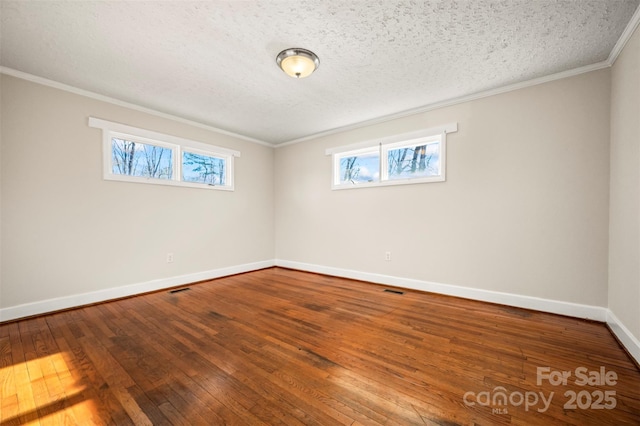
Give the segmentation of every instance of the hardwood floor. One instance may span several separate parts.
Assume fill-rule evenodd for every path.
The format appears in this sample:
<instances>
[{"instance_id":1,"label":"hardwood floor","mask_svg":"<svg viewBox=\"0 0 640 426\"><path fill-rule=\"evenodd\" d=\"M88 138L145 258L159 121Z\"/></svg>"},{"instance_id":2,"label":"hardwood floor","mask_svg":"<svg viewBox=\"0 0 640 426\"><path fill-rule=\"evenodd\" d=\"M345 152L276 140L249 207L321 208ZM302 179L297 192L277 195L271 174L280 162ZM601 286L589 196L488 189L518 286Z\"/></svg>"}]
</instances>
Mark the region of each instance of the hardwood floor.
<instances>
[{"instance_id":1,"label":"hardwood floor","mask_svg":"<svg viewBox=\"0 0 640 426\"><path fill-rule=\"evenodd\" d=\"M603 324L525 310L412 291L399 294L385 292L382 286L278 268L274 268L192 285L188 291L156 293L1 325L0 348L1 424L219 425L223 424L352 425L391 424L405 425L506 424L535 425L605 425L640 424L640 372ZM566 385L555 381L563 370L570 372ZM594 382L603 368L608 383ZM538 367L549 367L544 377L538 375ZM593 385L579 385L586 374Z\"/></svg>"}]
</instances>

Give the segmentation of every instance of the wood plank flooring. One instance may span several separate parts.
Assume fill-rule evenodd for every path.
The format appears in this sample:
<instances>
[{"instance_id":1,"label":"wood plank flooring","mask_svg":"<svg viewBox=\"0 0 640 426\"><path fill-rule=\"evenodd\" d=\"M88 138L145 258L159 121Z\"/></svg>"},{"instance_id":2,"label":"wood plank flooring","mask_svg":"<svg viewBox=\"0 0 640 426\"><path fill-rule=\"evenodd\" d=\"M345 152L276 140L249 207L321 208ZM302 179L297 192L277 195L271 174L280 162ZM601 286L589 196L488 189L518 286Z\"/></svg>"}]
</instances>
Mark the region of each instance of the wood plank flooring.
<instances>
[{"instance_id":1,"label":"wood plank flooring","mask_svg":"<svg viewBox=\"0 0 640 426\"><path fill-rule=\"evenodd\" d=\"M191 290L174 293L161 292L0 325L0 354L1 426L22 424L204 425L424 425L513 424L522 425L640 425L640 372L603 324L553 315L408 290L403 295L386 292L378 285L278 268L273 268L188 286ZM594 382L601 369L609 373L608 383ZM564 371L571 373L566 384L553 381ZM539 376L538 367L546 367L551 380ZM581 385L581 375L591 376L591 384Z\"/></svg>"}]
</instances>

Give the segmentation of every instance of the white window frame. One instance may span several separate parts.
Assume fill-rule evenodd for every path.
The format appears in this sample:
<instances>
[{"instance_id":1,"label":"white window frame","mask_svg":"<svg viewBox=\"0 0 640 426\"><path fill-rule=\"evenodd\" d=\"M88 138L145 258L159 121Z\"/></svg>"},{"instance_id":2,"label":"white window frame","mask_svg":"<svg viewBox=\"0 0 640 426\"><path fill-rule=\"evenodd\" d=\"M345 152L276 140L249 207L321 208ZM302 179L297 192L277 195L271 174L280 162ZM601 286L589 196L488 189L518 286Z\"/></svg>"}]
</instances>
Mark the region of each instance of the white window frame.
<instances>
[{"instance_id":1,"label":"white window frame","mask_svg":"<svg viewBox=\"0 0 640 426\"><path fill-rule=\"evenodd\" d=\"M332 190L374 187L422 183L441 182L446 181L446 135L458 131L457 123L450 123L445 125L397 135L350 145L327 149L325 155L332 155L332 175L331 186ZM433 143L438 141L440 145L440 174L436 176L399 178L400 179L389 179L388 172L388 154L390 150L411 146ZM340 160L347 157L365 154L376 150L379 150L379 180L374 182L360 182L340 183Z\"/></svg>"},{"instance_id":2,"label":"white window frame","mask_svg":"<svg viewBox=\"0 0 640 426\"><path fill-rule=\"evenodd\" d=\"M90 127L102 129L103 153L103 179L117 181L139 183L175 186L228 191L234 191L234 157L240 157L240 152L191 140L134 127L89 116L88 126ZM139 143L158 146L172 150L172 179L161 179L117 174L113 173L112 148L112 138L122 139ZM182 181L182 155L184 151L192 152L197 154L221 158L225 159L225 185L214 185Z\"/></svg>"}]
</instances>

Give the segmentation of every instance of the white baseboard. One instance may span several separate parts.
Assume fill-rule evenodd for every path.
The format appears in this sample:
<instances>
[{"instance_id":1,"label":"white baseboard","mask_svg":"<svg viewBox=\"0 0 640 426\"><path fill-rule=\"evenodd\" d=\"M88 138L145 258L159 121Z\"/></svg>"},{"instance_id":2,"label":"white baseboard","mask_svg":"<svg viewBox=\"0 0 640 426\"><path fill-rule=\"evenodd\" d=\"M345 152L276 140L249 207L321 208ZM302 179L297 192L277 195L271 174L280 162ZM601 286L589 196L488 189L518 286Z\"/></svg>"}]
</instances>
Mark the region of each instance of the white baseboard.
<instances>
[{"instance_id":1,"label":"white baseboard","mask_svg":"<svg viewBox=\"0 0 640 426\"><path fill-rule=\"evenodd\" d=\"M0 309L0 322L8 321L17 319L81 306L164 289L196 282L267 268L275 265L273 260L262 261L205 271L155 280L129 285L80 294L33 302Z\"/></svg>"},{"instance_id":2,"label":"white baseboard","mask_svg":"<svg viewBox=\"0 0 640 426\"><path fill-rule=\"evenodd\" d=\"M607 323L614 334L632 357L636 360L636 361L640 366L640 342L626 327L615 315L611 310L608 310L607 315Z\"/></svg>"},{"instance_id":3,"label":"white baseboard","mask_svg":"<svg viewBox=\"0 0 640 426\"><path fill-rule=\"evenodd\" d=\"M613 332L634 359L640 364L640 342L608 308L601 307L493 291L364 272L279 259L275 259L239 265L156 280L130 285L29 303L0 309L0 322L8 321L120 298L197 282L276 266L354 279L392 286L442 294L475 300L494 303L603 322L607 323Z\"/></svg>"},{"instance_id":4,"label":"white baseboard","mask_svg":"<svg viewBox=\"0 0 640 426\"><path fill-rule=\"evenodd\" d=\"M283 267L366 281L380 284L448 295L469 299L494 303L552 313L604 322L607 320L608 309L604 307L580 304L500 292L425 281L337 268L291 261L276 259L275 264Z\"/></svg>"}]
</instances>

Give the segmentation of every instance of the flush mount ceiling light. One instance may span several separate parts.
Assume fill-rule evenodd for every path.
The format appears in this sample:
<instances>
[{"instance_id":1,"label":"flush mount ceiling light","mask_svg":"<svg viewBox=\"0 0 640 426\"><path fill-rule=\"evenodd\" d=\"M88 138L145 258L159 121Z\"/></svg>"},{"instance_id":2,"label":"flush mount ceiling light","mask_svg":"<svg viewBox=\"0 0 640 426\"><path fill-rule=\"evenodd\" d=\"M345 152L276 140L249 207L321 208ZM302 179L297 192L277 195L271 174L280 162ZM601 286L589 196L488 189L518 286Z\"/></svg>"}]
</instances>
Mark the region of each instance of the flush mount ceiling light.
<instances>
[{"instance_id":1,"label":"flush mount ceiling light","mask_svg":"<svg viewBox=\"0 0 640 426\"><path fill-rule=\"evenodd\" d=\"M290 48L284 50L277 55L276 62L283 71L290 76L296 78L303 78L312 74L319 66L319 58L312 52L308 50L299 48Z\"/></svg>"}]
</instances>

